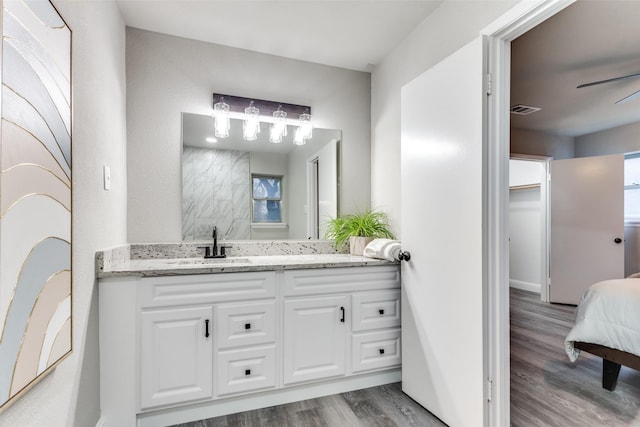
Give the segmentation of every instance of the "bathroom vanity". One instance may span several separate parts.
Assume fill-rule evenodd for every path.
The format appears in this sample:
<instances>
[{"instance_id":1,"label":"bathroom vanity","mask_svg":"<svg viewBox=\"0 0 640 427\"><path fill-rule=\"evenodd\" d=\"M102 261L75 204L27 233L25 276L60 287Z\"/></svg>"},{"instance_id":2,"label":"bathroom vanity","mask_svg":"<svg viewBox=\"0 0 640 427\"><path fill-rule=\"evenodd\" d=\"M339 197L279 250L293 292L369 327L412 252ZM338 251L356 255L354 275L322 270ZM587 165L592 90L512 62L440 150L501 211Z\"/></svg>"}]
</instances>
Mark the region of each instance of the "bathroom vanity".
<instances>
[{"instance_id":1,"label":"bathroom vanity","mask_svg":"<svg viewBox=\"0 0 640 427\"><path fill-rule=\"evenodd\" d=\"M100 337L102 414L104 426L164 426L400 381L400 285L399 268L395 263L335 253L257 256L236 254L222 260L206 260L201 258L154 252L159 258L132 257L130 246L99 253L97 259L100 299Z\"/></svg>"}]
</instances>

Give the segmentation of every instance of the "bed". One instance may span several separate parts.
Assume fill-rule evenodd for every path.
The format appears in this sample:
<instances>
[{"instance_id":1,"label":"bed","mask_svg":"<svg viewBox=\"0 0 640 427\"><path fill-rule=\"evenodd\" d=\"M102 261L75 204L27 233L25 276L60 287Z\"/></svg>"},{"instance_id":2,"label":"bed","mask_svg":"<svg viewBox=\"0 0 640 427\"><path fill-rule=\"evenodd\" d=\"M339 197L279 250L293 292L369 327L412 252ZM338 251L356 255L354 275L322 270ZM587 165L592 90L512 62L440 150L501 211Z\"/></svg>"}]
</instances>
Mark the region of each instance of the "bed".
<instances>
[{"instance_id":1,"label":"bed","mask_svg":"<svg viewBox=\"0 0 640 427\"><path fill-rule=\"evenodd\" d=\"M592 285L585 293L577 309L576 322L565 341L565 350L571 361L576 361L581 350L603 358L603 370L602 385L605 389L614 391L621 364L640 371L640 278L628 278L603 281Z\"/></svg>"}]
</instances>

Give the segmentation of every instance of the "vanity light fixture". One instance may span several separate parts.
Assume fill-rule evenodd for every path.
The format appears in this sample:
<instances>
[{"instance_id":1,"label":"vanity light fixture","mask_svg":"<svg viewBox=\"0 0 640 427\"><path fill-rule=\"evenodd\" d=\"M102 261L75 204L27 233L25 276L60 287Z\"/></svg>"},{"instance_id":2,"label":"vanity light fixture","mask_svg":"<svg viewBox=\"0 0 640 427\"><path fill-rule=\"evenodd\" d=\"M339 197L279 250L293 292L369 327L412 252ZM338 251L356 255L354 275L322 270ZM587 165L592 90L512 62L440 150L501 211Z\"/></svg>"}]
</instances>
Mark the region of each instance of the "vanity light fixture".
<instances>
[{"instance_id":1,"label":"vanity light fixture","mask_svg":"<svg viewBox=\"0 0 640 427\"><path fill-rule=\"evenodd\" d=\"M261 123L269 123L269 141L276 143L282 142L287 135L287 126L294 126L296 131L292 133L294 144L302 145L312 136L311 107L307 106L269 101L214 93L213 100L216 135L219 138L227 137L229 133L229 118L243 119L243 139L250 141L257 139L260 132ZM220 122L221 132L217 130Z\"/></svg>"},{"instance_id":2,"label":"vanity light fixture","mask_svg":"<svg viewBox=\"0 0 640 427\"><path fill-rule=\"evenodd\" d=\"M283 137L287 135L287 112L283 111L280 105L277 110L273 112L273 117L274 121L271 125L270 132L270 136L269 140L273 143L281 143L283 138Z\"/></svg>"},{"instance_id":3,"label":"vanity light fixture","mask_svg":"<svg viewBox=\"0 0 640 427\"><path fill-rule=\"evenodd\" d=\"M230 126L230 106L224 101L224 97L220 97L220 100L214 104L214 114L213 112L214 122L215 136L219 138L226 138L229 136Z\"/></svg>"},{"instance_id":4,"label":"vanity light fixture","mask_svg":"<svg viewBox=\"0 0 640 427\"><path fill-rule=\"evenodd\" d=\"M299 121L300 123L296 130L294 137L293 143L297 145L304 145L308 139L312 138L312 130L313 128L311 120L311 116L307 111L299 116Z\"/></svg>"},{"instance_id":5,"label":"vanity light fixture","mask_svg":"<svg viewBox=\"0 0 640 427\"><path fill-rule=\"evenodd\" d=\"M254 106L254 102L253 99L250 103L249 107L245 108L244 111L245 116L243 122L243 138L248 141L253 141L257 139L258 134L260 131L259 112L260 110Z\"/></svg>"}]
</instances>

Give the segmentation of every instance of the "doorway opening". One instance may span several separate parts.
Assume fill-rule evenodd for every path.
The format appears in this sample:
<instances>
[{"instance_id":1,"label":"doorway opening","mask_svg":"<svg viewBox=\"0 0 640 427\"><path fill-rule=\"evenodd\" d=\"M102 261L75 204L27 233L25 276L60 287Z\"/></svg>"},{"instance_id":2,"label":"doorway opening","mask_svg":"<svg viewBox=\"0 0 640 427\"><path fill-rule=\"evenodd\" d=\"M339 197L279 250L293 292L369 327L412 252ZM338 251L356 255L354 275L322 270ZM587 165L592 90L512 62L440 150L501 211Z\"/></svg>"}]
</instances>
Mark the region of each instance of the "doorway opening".
<instances>
[{"instance_id":1,"label":"doorway opening","mask_svg":"<svg viewBox=\"0 0 640 427\"><path fill-rule=\"evenodd\" d=\"M550 157L530 155L512 154L509 163L509 287L519 289L538 294L542 302L548 302L549 264L549 195L548 187L549 178Z\"/></svg>"}]
</instances>

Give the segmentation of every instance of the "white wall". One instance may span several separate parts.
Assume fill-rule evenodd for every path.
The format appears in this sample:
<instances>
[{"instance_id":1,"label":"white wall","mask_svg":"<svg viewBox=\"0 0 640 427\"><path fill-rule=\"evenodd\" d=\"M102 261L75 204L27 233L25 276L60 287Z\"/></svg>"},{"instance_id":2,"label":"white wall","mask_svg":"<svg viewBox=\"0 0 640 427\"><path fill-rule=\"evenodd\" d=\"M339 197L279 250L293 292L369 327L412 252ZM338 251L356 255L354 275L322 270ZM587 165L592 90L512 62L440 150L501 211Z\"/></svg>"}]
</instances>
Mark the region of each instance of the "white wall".
<instances>
[{"instance_id":1,"label":"white wall","mask_svg":"<svg viewBox=\"0 0 640 427\"><path fill-rule=\"evenodd\" d=\"M125 66L124 62L125 36L124 25L117 6L111 2L80 2L76 0L54 0L55 5L72 30L73 173L72 178L73 212L72 218L73 236L73 304L73 352L55 370L3 412L0 416L0 426L74 426L83 427L95 425L100 415L99 398L99 365L97 311L97 289L95 277L94 254L96 250L126 242L126 183ZM104 164L111 166L112 180L111 192L102 191L102 168Z\"/></svg>"},{"instance_id":2,"label":"white wall","mask_svg":"<svg viewBox=\"0 0 640 427\"><path fill-rule=\"evenodd\" d=\"M510 263L509 268L510 285L518 288L536 292L540 292L540 288L543 282L541 266L542 246L542 224L543 206L541 202L541 187L522 189L510 189L509 212L510 227L509 232L509 259ZM524 185L541 184L544 170L541 162L510 159L510 187Z\"/></svg>"},{"instance_id":3,"label":"white wall","mask_svg":"<svg viewBox=\"0 0 640 427\"><path fill-rule=\"evenodd\" d=\"M384 210L391 216L391 223L395 233L399 233L400 209L400 91L401 87L479 35L480 30L492 22L518 1L484 1L445 1L429 16L372 71L371 115L372 131L371 163L372 207ZM345 141L349 140L345 134Z\"/></svg>"},{"instance_id":4,"label":"white wall","mask_svg":"<svg viewBox=\"0 0 640 427\"><path fill-rule=\"evenodd\" d=\"M294 60L128 28L127 33L127 117L129 191L128 236L130 242L173 242L181 239L180 112L211 114L213 92L307 105L311 106L315 126L343 130L341 206L345 212L369 208L370 201L370 74Z\"/></svg>"},{"instance_id":5,"label":"white wall","mask_svg":"<svg viewBox=\"0 0 640 427\"><path fill-rule=\"evenodd\" d=\"M510 149L511 153L554 157L555 160L572 158L575 157L574 142L574 137L557 135L549 133L519 129L511 129L510 143L511 145Z\"/></svg>"}]
</instances>

